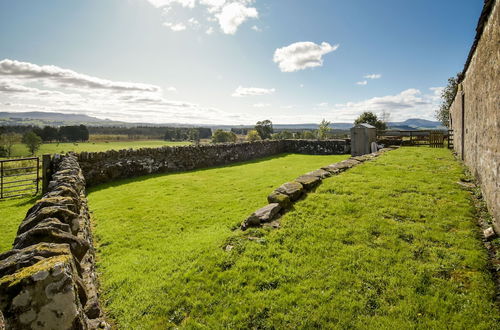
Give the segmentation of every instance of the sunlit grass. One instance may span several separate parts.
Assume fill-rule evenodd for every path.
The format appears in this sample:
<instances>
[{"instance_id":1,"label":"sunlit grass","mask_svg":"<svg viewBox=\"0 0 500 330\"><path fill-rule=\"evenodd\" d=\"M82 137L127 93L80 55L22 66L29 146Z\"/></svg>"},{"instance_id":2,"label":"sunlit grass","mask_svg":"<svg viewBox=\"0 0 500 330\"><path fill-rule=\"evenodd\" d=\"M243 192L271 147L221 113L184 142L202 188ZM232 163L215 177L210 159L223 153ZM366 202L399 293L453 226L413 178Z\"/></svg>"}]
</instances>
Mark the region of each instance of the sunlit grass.
<instances>
[{"instance_id":1,"label":"sunlit grass","mask_svg":"<svg viewBox=\"0 0 500 330\"><path fill-rule=\"evenodd\" d=\"M298 175L341 158L290 155L243 165L168 175L146 177L98 187L89 193L90 205L94 212L95 230L98 246L98 261L106 310L121 328L164 328L173 326L191 328L387 328L401 329L414 328L492 329L497 327L498 312L493 303L494 286L487 268L487 256L480 240L467 195L456 183L462 174L462 169L447 149L405 148L392 152L326 181L282 219L282 230L251 230L244 233L230 230L248 214L265 203L265 196L278 185ZM223 249L228 243L234 247L229 253Z\"/></svg>"},{"instance_id":2,"label":"sunlit grass","mask_svg":"<svg viewBox=\"0 0 500 330\"><path fill-rule=\"evenodd\" d=\"M98 243L99 269L103 273L102 280L104 296L108 302L109 312L125 327L147 327L157 322L166 324L174 311L175 303L170 299L183 299L184 276L202 269L209 260L216 262L220 255L220 245L232 234L231 229L239 224L245 217L258 208L267 204L266 197L273 188L304 173L349 157L345 155L337 156L284 155L231 166L174 174L149 176L101 186L90 190L88 197L96 226L94 232ZM160 314L160 320L155 319ZM151 314L144 311L150 310Z\"/></svg>"},{"instance_id":3,"label":"sunlit grass","mask_svg":"<svg viewBox=\"0 0 500 330\"><path fill-rule=\"evenodd\" d=\"M25 216L28 209L36 202L36 196L27 196L25 197L6 199L0 200L0 253L10 250L14 241L18 227Z\"/></svg>"}]
</instances>

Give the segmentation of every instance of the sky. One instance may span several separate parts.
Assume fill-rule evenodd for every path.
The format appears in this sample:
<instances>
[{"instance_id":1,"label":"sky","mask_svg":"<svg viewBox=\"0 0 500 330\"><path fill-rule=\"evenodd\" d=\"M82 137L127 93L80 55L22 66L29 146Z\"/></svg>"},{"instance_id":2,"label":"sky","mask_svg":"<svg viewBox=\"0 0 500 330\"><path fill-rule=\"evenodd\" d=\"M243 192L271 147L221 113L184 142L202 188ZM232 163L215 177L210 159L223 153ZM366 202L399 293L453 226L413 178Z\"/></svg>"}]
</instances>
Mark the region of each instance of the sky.
<instances>
[{"instance_id":1,"label":"sky","mask_svg":"<svg viewBox=\"0 0 500 330\"><path fill-rule=\"evenodd\" d=\"M269 119L278 124L317 123L324 119L333 122L351 122L364 111L389 112L391 121L419 118L434 120L434 112L440 101L440 93L448 78L461 71L473 41L476 26L482 7L483 0L307 0L0 0L0 112L40 111L85 114L99 118L132 122L206 124L253 124L259 120Z\"/></svg>"}]
</instances>

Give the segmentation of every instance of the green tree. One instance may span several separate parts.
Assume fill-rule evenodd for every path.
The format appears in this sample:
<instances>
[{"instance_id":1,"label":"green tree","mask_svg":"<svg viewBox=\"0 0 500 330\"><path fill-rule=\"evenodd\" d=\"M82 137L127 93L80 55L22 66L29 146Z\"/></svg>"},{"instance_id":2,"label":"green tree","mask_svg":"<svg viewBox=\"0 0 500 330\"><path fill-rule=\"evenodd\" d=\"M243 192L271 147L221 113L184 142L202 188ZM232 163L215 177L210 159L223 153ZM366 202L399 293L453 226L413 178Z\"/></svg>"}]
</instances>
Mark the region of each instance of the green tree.
<instances>
[{"instance_id":1,"label":"green tree","mask_svg":"<svg viewBox=\"0 0 500 330\"><path fill-rule=\"evenodd\" d=\"M376 127L377 130L385 130L387 129L387 125L382 121L378 119L377 115L376 115L372 112L364 112L355 120L354 124L357 125L362 123L366 123Z\"/></svg>"},{"instance_id":2,"label":"green tree","mask_svg":"<svg viewBox=\"0 0 500 330\"><path fill-rule=\"evenodd\" d=\"M188 132L188 136L189 140L193 142L197 145L200 143L200 134L199 130L195 128L191 128Z\"/></svg>"},{"instance_id":3,"label":"green tree","mask_svg":"<svg viewBox=\"0 0 500 330\"><path fill-rule=\"evenodd\" d=\"M258 133L262 140L268 139L272 137L271 136L273 132L273 125L271 121L269 120L264 120L262 121L258 121L255 126L255 129Z\"/></svg>"},{"instance_id":4,"label":"green tree","mask_svg":"<svg viewBox=\"0 0 500 330\"><path fill-rule=\"evenodd\" d=\"M9 132L11 133L5 133L0 135L0 146L4 151L5 156L10 157L12 153L12 149L14 144L19 141L21 140L20 135L15 133Z\"/></svg>"},{"instance_id":5,"label":"green tree","mask_svg":"<svg viewBox=\"0 0 500 330\"><path fill-rule=\"evenodd\" d=\"M324 140L328 138L331 131L331 129L329 125L332 123L328 121L327 122L324 118L319 125L318 134L318 139L320 140Z\"/></svg>"},{"instance_id":6,"label":"green tree","mask_svg":"<svg viewBox=\"0 0 500 330\"><path fill-rule=\"evenodd\" d=\"M303 132L302 130L301 137L299 138L304 139L316 139L317 137L317 136L314 131L308 130L304 130Z\"/></svg>"},{"instance_id":7,"label":"green tree","mask_svg":"<svg viewBox=\"0 0 500 330\"><path fill-rule=\"evenodd\" d=\"M435 116L444 126L449 127L449 122L450 116L449 114L450 108L454 100L458 90L459 73L456 77L452 77L448 79L448 84L443 90L441 94L441 103L439 107L435 112Z\"/></svg>"},{"instance_id":8,"label":"green tree","mask_svg":"<svg viewBox=\"0 0 500 330\"><path fill-rule=\"evenodd\" d=\"M31 154L32 155L36 154L35 153L39 148L42 143L42 139L36 134L32 131L29 131L23 135L22 141L27 147Z\"/></svg>"},{"instance_id":9,"label":"green tree","mask_svg":"<svg viewBox=\"0 0 500 330\"><path fill-rule=\"evenodd\" d=\"M246 137L247 141L253 142L254 141L258 141L262 139L257 131L258 130L250 130L247 135Z\"/></svg>"},{"instance_id":10,"label":"green tree","mask_svg":"<svg viewBox=\"0 0 500 330\"><path fill-rule=\"evenodd\" d=\"M221 129L217 129L214 133L212 137L212 142L215 143L225 143L236 142L237 138L236 134L233 132L225 131Z\"/></svg>"}]
</instances>

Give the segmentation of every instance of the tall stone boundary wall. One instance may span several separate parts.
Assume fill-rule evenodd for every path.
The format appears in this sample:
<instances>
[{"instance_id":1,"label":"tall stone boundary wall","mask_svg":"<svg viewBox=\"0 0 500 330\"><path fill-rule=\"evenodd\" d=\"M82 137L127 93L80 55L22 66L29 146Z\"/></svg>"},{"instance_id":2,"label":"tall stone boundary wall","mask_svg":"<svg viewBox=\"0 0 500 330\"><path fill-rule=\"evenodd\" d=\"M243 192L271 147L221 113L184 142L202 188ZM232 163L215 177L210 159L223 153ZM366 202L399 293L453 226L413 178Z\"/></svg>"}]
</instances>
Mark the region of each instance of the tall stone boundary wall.
<instances>
[{"instance_id":1,"label":"tall stone boundary wall","mask_svg":"<svg viewBox=\"0 0 500 330\"><path fill-rule=\"evenodd\" d=\"M349 143L344 140L328 140L324 141L302 140L278 140L274 141L263 141L229 144L152 148L148 148L133 150L126 150L91 153L83 152L77 156L88 186L92 186L121 179L156 173L165 173L197 169L223 165L256 159L288 152L311 154L344 154L349 152Z\"/></svg>"},{"instance_id":2,"label":"tall stone boundary wall","mask_svg":"<svg viewBox=\"0 0 500 330\"><path fill-rule=\"evenodd\" d=\"M96 329L109 327L102 319L102 312L98 299L95 260L89 214L85 194L85 181L76 157L72 155L68 155L54 162L55 171L49 184L48 191L27 213L18 230L13 249L0 255L0 329L3 318L6 329Z\"/></svg>"},{"instance_id":3,"label":"tall stone boundary wall","mask_svg":"<svg viewBox=\"0 0 500 330\"><path fill-rule=\"evenodd\" d=\"M454 147L459 157L461 157L477 178L479 182L489 209L494 217L494 225L496 232L500 233L500 83L500 5L498 0L486 0L484 9L478 25L478 34L467 63L457 94L450 110L450 121L451 127L454 131Z\"/></svg>"}]
</instances>

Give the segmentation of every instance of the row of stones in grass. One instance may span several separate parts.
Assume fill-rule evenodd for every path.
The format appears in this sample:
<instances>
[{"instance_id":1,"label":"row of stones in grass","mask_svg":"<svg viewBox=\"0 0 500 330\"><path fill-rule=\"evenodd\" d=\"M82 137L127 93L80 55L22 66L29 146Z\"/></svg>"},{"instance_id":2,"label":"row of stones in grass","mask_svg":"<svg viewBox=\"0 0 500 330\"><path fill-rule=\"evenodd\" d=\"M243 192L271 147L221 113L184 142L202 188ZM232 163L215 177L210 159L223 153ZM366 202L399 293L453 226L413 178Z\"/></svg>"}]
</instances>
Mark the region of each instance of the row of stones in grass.
<instances>
[{"instance_id":1,"label":"row of stones in grass","mask_svg":"<svg viewBox=\"0 0 500 330\"><path fill-rule=\"evenodd\" d=\"M27 213L19 228L13 245L13 249L0 255L0 316L7 329L86 329L109 328L102 319L103 315L98 300L97 281L95 269L95 259L89 214L85 192L85 180L75 155L67 155L54 161L54 173L48 187L48 191Z\"/></svg>"},{"instance_id":2,"label":"row of stones in grass","mask_svg":"<svg viewBox=\"0 0 500 330\"><path fill-rule=\"evenodd\" d=\"M247 161L284 153L295 153L320 155L339 154L345 154L349 152L350 144L348 140L267 140L261 141L240 143L173 147L169 146L158 148L148 148L100 152L93 153L83 152L78 155L78 160L83 171L88 187L120 179L156 173L165 173L198 169Z\"/></svg>"},{"instance_id":3,"label":"row of stones in grass","mask_svg":"<svg viewBox=\"0 0 500 330\"><path fill-rule=\"evenodd\" d=\"M385 148L376 152L361 156L352 157L346 160L323 167L320 169L307 173L295 179L294 181L285 183L273 191L267 198L269 204L257 210L242 222L241 229L245 230L251 227L270 226L275 228L279 227L278 219L281 215L292 207L295 202L302 198L310 191L317 187L325 178L338 174L366 161L373 159L385 152L395 148Z\"/></svg>"}]
</instances>

